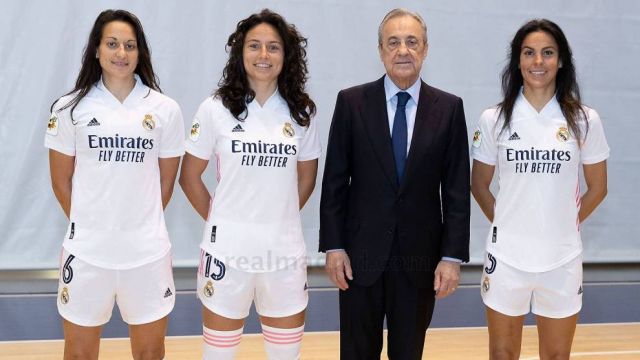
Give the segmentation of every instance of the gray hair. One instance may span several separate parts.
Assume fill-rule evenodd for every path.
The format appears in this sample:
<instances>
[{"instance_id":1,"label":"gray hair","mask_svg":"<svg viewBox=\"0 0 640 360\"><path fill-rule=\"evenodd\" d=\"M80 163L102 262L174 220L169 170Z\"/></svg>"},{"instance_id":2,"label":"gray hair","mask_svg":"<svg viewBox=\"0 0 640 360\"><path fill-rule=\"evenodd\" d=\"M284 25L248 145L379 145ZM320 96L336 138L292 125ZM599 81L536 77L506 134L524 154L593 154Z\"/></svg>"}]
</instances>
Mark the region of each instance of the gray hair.
<instances>
[{"instance_id":1,"label":"gray hair","mask_svg":"<svg viewBox=\"0 0 640 360\"><path fill-rule=\"evenodd\" d=\"M378 30L378 44L382 46L382 31L385 24L391 19L396 17L405 16L409 16L413 18L420 23L423 31L424 41L425 45L427 42L427 27L425 22L421 16L417 13L404 8L396 8L387 13L380 24Z\"/></svg>"}]
</instances>

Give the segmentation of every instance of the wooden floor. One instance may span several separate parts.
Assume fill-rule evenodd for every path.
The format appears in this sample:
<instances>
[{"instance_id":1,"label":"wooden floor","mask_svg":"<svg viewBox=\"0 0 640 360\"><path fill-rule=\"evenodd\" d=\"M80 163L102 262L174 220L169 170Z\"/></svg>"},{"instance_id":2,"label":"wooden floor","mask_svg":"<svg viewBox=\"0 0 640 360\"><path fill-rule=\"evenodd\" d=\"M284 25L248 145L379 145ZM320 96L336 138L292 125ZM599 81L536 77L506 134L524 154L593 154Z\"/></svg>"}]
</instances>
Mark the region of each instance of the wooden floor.
<instances>
[{"instance_id":1,"label":"wooden floor","mask_svg":"<svg viewBox=\"0 0 640 360\"><path fill-rule=\"evenodd\" d=\"M640 323L579 325L576 332L571 359L600 360L623 360L640 359ZM488 337L486 328L452 328L448 329L428 329L424 359L443 360L463 359L465 360L488 359L487 352ZM60 340L46 341L0 342L0 360L32 360L61 359L63 344ZM339 340L337 331L324 333L306 333L303 341L302 360L333 360L338 359ZM166 343L166 359L201 359L201 338L196 336L187 337L168 337ZM101 360L131 359L128 339L104 339L101 344ZM261 335L244 335L237 358L244 360L266 359L263 350ZM530 360L537 359L537 335L535 327L525 327L521 359Z\"/></svg>"}]
</instances>

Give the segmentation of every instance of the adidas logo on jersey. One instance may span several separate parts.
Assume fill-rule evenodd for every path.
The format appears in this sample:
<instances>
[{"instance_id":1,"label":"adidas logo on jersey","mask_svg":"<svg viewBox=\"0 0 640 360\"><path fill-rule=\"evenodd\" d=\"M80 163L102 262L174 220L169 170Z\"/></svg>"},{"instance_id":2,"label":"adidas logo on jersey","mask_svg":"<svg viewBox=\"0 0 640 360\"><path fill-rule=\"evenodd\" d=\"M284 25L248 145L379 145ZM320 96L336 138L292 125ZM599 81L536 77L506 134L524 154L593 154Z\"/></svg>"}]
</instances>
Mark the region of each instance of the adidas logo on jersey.
<instances>
[{"instance_id":1,"label":"adidas logo on jersey","mask_svg":"<svg viewBox=\"0 0 640 360\"><path fill-rule=\"evenodd\" d=\"M518 132L514 132L509 138L508 140L520 140L520 138L517 133Z\"/></svg>"},{"instance_id":2,"label":"adidas logo on jersey","mask_svg":"<svg viewBox=\"0 0 640 360\"><path fill-rule=\"evenodd\" d=\"M583 294L583 289L582 285L579 287L578 294L579 295Z\"/></svg>"},{"instance_id":3,"label":"adidas logo on jersey","mask_svg":"<svg viewBox=\"0 0 640 360\"><path fill-rule=\"evenodd\" d=\"M167 288L166 293L165 291L164 298L165 298L169 297L173 295L172 290L171 292L170 288Z\"/></svg>"},{"instance_id":4,"label":"adidas logo on jersey","mask_svg":"<svg viewBox=\"0 0 640 360\"><path fill-rule=\"evenodd\" d=\"M245 132L245 131L241 126L240 124L236 125L232 130L232 132Z\"/></svg>"},{"instance_id":5,"label":"adidas logo on jersey","mask_svg":"<svg viewBox=\"0 0 640 360\"><path fill-rule=\"evenodd\" d=\"M98 126L102 125L96 120L98 119L94 118L86 125L89 126Z\"/></svg>"}]
</instances>

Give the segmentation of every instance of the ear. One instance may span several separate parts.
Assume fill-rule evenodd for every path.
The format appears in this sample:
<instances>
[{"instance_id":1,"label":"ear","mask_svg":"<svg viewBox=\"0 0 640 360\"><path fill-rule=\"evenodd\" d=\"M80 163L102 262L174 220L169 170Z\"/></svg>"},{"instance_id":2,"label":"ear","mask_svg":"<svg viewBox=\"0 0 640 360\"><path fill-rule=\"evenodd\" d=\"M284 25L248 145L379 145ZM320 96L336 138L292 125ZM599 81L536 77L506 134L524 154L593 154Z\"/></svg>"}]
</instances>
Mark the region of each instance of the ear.
<instances>
[{"instance_id":1,"label":"ear","mask_svg":"<svg viewBox=\"0 0 640 360\"><path fill-rule=\"evenodd\" d=\"M562 68L563 66L562 61L559 61L559 65L558 68Z\"/></svg>"}]
</instances>

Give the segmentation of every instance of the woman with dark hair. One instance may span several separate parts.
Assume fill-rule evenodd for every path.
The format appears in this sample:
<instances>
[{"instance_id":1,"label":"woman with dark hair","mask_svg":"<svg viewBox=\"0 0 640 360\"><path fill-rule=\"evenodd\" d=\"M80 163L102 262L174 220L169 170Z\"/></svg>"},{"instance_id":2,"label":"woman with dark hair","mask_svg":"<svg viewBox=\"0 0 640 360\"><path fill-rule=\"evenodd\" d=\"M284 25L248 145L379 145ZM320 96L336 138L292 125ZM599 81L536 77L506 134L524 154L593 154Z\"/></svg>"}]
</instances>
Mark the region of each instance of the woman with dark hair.
<instances>
[{"instance_id":1,"label":"woman with dark hair","mask_svg":"<svg viewBox=\"0 0 640 360\"><path fill-rule=\"evenodd\" d=\"M306 253L299 211L309 198L315 186L318 159L321 150L314 122L315 105L305 90L307 75L305 39L278 14L266 9L239 22L227 42L228 59L217 92L202 102L193 122L180 177L180 183L191 204L206 222L202 241L197 293L203 305L204 359L234 359L237 346L240 342L244 322L253 300L260 316L268 359L299 359L304 326L304 314L308 300L306 281ZM216 161L217 183L214 195L210 194L201 177L212 157Z\"/></svg>"},{"instance_id":2,"label":"woman with dark hair","mask_svg":"<svg viewBox=\"0 0 640 360\"><path fill-rule=\"evenodd\" d=\"M64 358L98 359L101 326L109 321L115 301L129 329L134 359L162 359L164 355L164 340L167 324L167 316L174 306L174 290L169 239L162 212L171 197L181 155L184 151L184 132L181 111L176 102L161 93L151 64L150 53L141 23L135 15L123 10L105 10L97 17L90 34L74 89L53 103L44 144L49 148L50 173L54 193L70 222L63 244L57 306L63 320L65 343Z\"/></svg>"},{"instance_id":3,"label":"woman with dark hair","mask_svg":"<svg viewBox=\"0 0 640 360\"><path fill-rule=\"evenodd\" d=\"M569 359L578 313L582 305L582 249L579 226L605 198L607 190L606 160L610 153L600 118L596 112L581 103L571 49L563 32L555 23L545 19L536 19L528 22L519 29L511 42L510 59L502 74L503 99L499 106L483 111L473 138L472 193L492 225L486 243L487 254L481 286L482 297L485 304L489 330L491 359L519 359L524 316L530 311L536 314L540 346L540 359ZM495 199L490 189L496 165L498 167L499 191ZM580 190L579 171L582 164L587 189L583 194Z\"/></svg>"}]
</instances>

